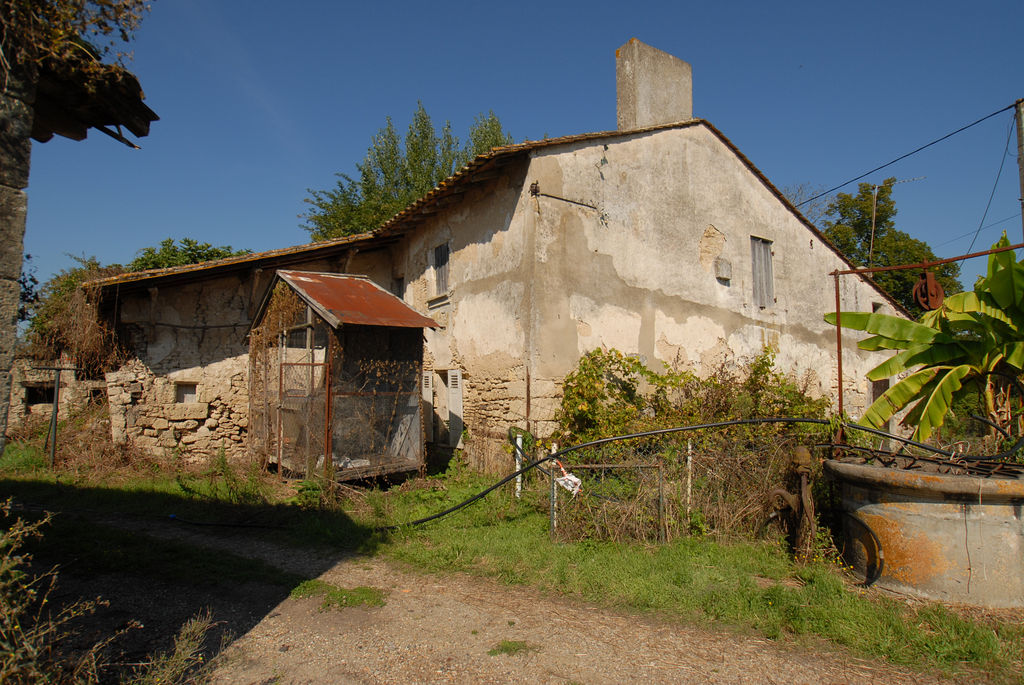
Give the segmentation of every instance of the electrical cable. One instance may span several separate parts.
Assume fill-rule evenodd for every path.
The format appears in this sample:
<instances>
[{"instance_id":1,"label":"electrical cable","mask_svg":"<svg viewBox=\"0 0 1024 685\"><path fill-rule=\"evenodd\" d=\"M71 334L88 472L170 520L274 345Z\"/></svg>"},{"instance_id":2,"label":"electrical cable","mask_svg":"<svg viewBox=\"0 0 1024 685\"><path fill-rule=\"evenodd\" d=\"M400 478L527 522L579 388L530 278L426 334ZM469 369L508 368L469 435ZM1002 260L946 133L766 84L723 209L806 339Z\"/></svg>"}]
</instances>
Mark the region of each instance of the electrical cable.
<instances>
[{"instance_id":1,"label":"electrical cable","mask_svg":"<svg viewBox=\"0 0 1024 685\"><path fill-rule=\"evenodd\" d=\"M1022 213L1018 212L1012 215L983 226L980 230L985 230L1020 217ZM972 235L976 233L976 231L971 231L952 238L943 242L934 244L935 247L940 247Z\"/></svg>"},{"instance_id":2,"label":"electrical cable","mask_svg":"<svg viewBox=\"0 0 1024 685\"><path fill-rule=\"evenodd\" d=\"M800 423L820 425L830 425L834 423L826 419L795 417L762 417L764 418L741 419L662 429L600 439L562 449L533 461L484 490L461 502L435 514L401 524L395 524L375 528L380 531L396 530L425 523L439 519L472 504L520 475L549 461L556 461L560 457L580 450L613 442L691 431L740 425L792 423ZM846 422L838 422L841 427L866 432L951 458L966 461L1001 460L1013 455L1024 446L1024 435L1007 450L996 455L974 455L960 454L922 443L877 429ZM513 442L513 450L521 449ZM511 429L509 435L513 437Z\"/></svg>"},{"instance_id":3,"label":"electrical cable","mask_svg":"<svg viewBox=\"0 0 1024 685\"><path fill-rule=\"evenodd\" d=\"M891 161L858 176L833 187L793 206L799 207L824 196L847 185L894 164L949 138L1003 112L1015 107L1017 103L1013 103L973 122L922 146Z\"/></svg>"},{"instance_id":4,"label":"electrical cable","mask_svg":"<svg viewBox=\"0 0 1024 685\"><path fill-rule=\"evenodd\" d=\"M1014 126L1015 118L1011 120L1007 135L1006 143L1002 154L998 171L991 192L978 228L975 232L969 247L966 252L971 252L984 223L992 203L998 185L1008 152Z\"/></svg>"}]
</instances>

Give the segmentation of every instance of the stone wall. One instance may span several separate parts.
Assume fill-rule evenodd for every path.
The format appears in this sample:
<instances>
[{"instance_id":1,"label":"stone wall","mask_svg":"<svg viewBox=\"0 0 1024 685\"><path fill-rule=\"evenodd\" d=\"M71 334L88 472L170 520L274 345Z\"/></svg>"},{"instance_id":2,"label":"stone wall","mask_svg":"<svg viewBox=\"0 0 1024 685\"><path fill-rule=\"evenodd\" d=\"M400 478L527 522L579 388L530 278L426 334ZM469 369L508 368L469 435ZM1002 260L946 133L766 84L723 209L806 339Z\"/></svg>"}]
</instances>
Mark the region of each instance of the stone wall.
<instances>
[{"instance_id":1,"label":"stone wall","mask_svg":"<svg viewBox=\"0 0 1024 685\"><path fill-rule=\"evenodd\" d=\"M72 359L64 357L56 362L40 362L27 356L17 356L14 361L11 373L11 383L9 409L7 419L8 428L23 424L27 418L48 418L52 411L52 390L54 386L54 371L35 369L41 366L57 366L69 368L74 366ZM103 380L78 379L74 371L61 371L58 417L64 419L86 404L104 400L106 396L106 386ZM44 394L48 399L42 401Z\"/></svg>"},{"instance_id":2,"label":"stone wall","mask_svg":"<svg viewBox=\"0 0 1024 685\"><path fill-rule=\"evenodd\" d=\"M35 71L25 71L16 62L6 75L4 89L0 91L0 426L6 426L11 386L11 375L17 332L17 316L20 294L19 278L21 273L27 202L24 189L28 184L31 149L32 108L35 94ZM5 433L0 432L0 454L5 444Z\"/></svg>"},{"instance_id":3,"label":"stone wall","mask_svg":"<svg viewBox=\"0 0 1024 685\"><path fill-rule=\"evenodd\" d=\"M248 404L246 358L240 356L198 369L190 369L175 376L188 382L155 374L142 361L135 359L105 376L110 409L112 438L117 443L129 443L154 455L173 451L192 461L208 458L223 449L229 457L243 456L248 426ZM195 397L180 392L183 386L195 386Z\"/></svg>"},{"instance_id":4,"label":"stone wall","mask_svg":"<svg viewBox=\"0 0 1024 685\"><path fill-rule=\"evenodd\" d=\"M248 422L248 361L246 336L252 287L243 277L227 276L178 286L128 294L118 302L120 339L134 352L128 362L105 376L110 408L112 440L126 442L155 455L174 450L188 460L203 460L223 449L230 457L244 456Z\"/></svg>"}]
</instances>

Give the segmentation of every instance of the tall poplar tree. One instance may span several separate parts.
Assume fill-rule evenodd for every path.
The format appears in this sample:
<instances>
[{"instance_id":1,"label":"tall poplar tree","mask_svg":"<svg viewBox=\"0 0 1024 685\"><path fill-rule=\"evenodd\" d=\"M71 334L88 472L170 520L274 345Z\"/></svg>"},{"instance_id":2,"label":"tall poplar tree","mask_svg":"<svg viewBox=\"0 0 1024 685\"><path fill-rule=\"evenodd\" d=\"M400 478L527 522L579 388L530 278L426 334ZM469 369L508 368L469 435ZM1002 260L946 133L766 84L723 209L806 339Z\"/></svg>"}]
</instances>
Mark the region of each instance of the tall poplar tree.
<instances>
[{"instance_id":1,"label":"tall poplar tree","mask_svg":"<svg viewBox=\"0 0 1024 685\"><path fill-rule=\"evenodd\" d=\"M390 117L386 118L385 125L373 137L363 161L357 164L355 177L339 173L335 187L327 190L308 190L309 196L305 200L311 207L304 216L304 226L313 240L322 240L372 231L410 204L430 191L439 183L481 153L493 147L511 144L513 139L502 127L498 117L491 110L487 115L479 114L470 128L467 144L462 148L447 120L439 133L420 101L417 106L404 139L400 138Z\"/></svg>"}]
</instances>

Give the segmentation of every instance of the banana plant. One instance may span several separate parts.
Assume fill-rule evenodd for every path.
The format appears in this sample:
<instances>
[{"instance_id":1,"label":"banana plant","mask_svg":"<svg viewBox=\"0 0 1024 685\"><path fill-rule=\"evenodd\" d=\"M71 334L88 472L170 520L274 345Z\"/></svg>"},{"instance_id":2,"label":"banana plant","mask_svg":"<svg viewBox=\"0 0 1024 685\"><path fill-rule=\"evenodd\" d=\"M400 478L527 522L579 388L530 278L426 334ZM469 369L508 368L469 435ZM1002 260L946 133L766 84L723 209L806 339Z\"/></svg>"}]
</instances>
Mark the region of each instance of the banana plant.
<instances>
[{"instance_id":1,"label":"banana plant","mask_svg":"<svg viewBox=\"0 0 1024 685\"><path fill-rule=\"evenodd\" d=\"M880 313L842 312L842 327L871 333L857 345L868 351L892 350L896 353L867 373L867 379L874 381L904 375L868 408L858 423L882 429L899 411L912 407L902 422L915 428L913 439L925 441L943 424L955 399L974 381L983 386L986 410L993 422L1006 430L1011 422L1007 394L998 393L998 375L1019 376L1024 368L1024 265L1017 260L1012 250L990 255L986 275L978 280L974 290L949 296L940 308L923 314L916 322ZM1010 246L1005 234L992 248ZM828 313L824 319L835 326L836 313Z\"/></svg>"}]
</instances>

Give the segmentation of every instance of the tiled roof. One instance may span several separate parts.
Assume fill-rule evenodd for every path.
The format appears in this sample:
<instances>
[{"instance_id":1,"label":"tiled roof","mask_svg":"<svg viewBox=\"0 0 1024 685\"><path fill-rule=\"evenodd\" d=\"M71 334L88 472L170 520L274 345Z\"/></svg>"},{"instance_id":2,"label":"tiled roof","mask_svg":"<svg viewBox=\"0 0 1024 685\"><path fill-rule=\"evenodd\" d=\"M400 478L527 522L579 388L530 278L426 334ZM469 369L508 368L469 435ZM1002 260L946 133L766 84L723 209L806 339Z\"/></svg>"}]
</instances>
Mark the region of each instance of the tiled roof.
<instances>
[{"instance_id":1,"label":"tiled roof","mask_svg":"<svg viewBox=\"0 0 1024 685\"><path fill-rule=\"evenodd\" d=\"M166 281L191 280L227 271L263 266L279 266L319 257L324 257L356 247L390 242L465 191L471 185L492 178L492 171L520 157L545 148L591 141L599 141L667 130L701 126L708 130L733 152L750 171L818 238L846 263L854 266L767 178L727 137L705 119L694 119L624 131L617 130L573 135L519 143L495 148L479 155L457 172L443 181L428 193L408 206L373 232L185 266L128 273L91 282L89 285L105 288L112 286L145 287ZM871 280L866 280L892 303L893 299Z\"/></svg>"}]
</instances>

